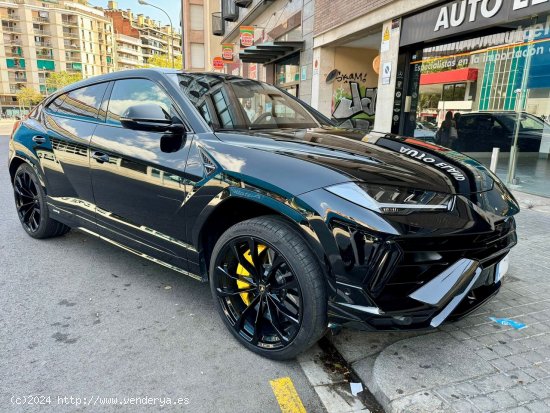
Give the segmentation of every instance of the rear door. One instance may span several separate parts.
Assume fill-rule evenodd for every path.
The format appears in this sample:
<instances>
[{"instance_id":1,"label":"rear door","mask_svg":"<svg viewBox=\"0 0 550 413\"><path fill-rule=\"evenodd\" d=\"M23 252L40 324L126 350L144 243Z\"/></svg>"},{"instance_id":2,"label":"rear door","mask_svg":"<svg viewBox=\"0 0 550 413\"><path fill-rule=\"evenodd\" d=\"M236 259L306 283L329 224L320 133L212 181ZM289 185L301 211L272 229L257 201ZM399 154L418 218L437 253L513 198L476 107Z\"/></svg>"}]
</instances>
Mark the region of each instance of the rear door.
<instances>
[{"instance_id":1,"label":"rear door","mask_svg":"<svg viewBox=\"0 0 550 413\"><path fill-rule=\"evenodd\" d=\"M104 121L104 114L99 110L109 84L106 82L77 89L61 95L52 101L43 111L45 130L32 137L36 144L36 151L47 182L48 200L55 217L74 225L95 229L95 222L92 190L89 169L89 146L92 135L98 123Z\"/></svg>"},{"instance_id":2,"label":"rear door","mask_svg":"<svg viewBox=\"0 0 550 413\"><path fill-rule=\"evenodd\" d=\"M181 113L162 85L151 80L139 78L118 80L114 83L108 103L106 123L98 126L91 141L91 177L100 233L114 242L181 269L187 269L187 251L190 247L185 241L185 218L183 208L185 197L185 167L192 137L189 133L176 151L164 152L160 142L167 137L162 133L137 131L124 128L119 120L130 106L147 103L160 105L169 113L182 119Z\"/></svg>"}]
</instances>

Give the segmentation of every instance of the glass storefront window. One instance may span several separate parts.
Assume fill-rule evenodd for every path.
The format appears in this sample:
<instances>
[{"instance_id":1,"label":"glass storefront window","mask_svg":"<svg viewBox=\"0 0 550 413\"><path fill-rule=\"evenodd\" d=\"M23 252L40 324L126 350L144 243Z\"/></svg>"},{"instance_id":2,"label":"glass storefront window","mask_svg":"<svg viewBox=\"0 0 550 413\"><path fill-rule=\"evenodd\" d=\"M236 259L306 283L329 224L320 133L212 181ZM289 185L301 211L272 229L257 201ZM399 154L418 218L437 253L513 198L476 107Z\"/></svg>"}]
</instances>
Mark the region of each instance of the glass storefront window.
<instances>
[{"instance_id":1,"label":"glass storefront window","mask_svg":"<svg viewBox=\"0 0 550 413\"><path fill-rule=\"evenodd\" d=\"M497 173L514 188L550 197L550 16L540 16L502 25L487 32L483 35L470 34L446 43L419 49L412 54L408 95L411 99L411 109L404 124L404 134L425 140L444 144L489 165L493 148L499 148L500 154Z\"/></svg>"},{"instance_id":2,"label":"glass storefront window","mask_svg":"<svg viewBox=\"0 0 550 413\"><path fill-rule=\"evenodd\" d=\"M275 64L275 84L282 88L287 88L295 85L299 83L300 79L300 55L296 54Z\"/></svg>"}]
</instances>

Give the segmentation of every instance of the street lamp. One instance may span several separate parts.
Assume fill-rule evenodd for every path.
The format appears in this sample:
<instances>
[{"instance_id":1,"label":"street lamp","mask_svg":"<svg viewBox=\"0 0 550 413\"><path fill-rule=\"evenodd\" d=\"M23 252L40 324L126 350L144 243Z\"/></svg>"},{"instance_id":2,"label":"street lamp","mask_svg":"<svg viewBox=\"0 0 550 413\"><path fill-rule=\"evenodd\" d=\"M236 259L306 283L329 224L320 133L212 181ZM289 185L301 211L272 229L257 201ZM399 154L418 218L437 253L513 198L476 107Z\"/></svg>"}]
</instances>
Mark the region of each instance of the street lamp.
<instances>
[{"instance_id":1,"label":"street lamp","mask_svg":"<svg viewBox=\"0 0 550 413\"><path fill-rule=\"evenodd\" d=\"M172 21L168 13L163 9L159 7L144 0L138 0L139 5L147 5L155 8L163 12L167 17L170 23L170 27L171 49L171 58L172 68L175 68L174 47L174 37L173 26Z\"/></svg>"}]
</instances>

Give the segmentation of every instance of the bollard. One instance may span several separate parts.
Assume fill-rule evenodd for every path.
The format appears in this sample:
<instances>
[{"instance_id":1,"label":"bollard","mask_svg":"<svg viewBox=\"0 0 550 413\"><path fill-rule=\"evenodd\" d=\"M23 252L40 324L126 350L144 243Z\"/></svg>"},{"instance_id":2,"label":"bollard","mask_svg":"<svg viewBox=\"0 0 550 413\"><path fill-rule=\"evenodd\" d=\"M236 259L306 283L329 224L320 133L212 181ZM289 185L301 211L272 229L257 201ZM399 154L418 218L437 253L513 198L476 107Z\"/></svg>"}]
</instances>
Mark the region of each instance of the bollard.
<instances>
[{"instance_id":1,"label":"bollard","mask_svg":"<svg viewBox=\"0 0 550 413\"><path fill-rule=\"evenodd\" d=\"M498 161L499 154L500 152L500 148L494 147L492 153L490 166L490 170L494 173L496 172Z\"/></svg>"}]
</instances>

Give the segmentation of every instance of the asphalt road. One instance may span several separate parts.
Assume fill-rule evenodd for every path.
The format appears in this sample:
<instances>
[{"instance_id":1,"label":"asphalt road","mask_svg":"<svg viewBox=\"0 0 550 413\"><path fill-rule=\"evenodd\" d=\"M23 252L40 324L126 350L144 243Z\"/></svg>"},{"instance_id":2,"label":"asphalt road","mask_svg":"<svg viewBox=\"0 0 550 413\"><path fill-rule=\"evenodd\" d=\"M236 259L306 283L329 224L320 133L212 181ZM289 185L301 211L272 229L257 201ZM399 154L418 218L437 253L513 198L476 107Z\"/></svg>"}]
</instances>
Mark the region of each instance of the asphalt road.
<instances>
[{"instance_id":1,"label":"asphalt road","mask_svg":"<svg viewBox=\"0 0 550 413\"><path fill-rule=\"evenodd\" d=\"M241 347L226 330L214 309L208 286L125 252L81 232L73 231L64 237L43 241L33 240L25 234L17 219L7 167L7 137L0 137L0 235L0 411L18 412L75 411L112 411L151 412L159 410L163 400L187 399L188 404L163 406L162 411L216 412L279 412L279 406L270 385L270 380L285 377L291 378L308 412L324 412L323 407L297 362L272 362L255 355ZM150 403L143 397L158 398L155 405L105 405L101 403L128 401L131 397L141 398L141 403ZM16 405L11 402L28 395L42 396L31 401L46 403L41 405ZM97 405L84 406L84 397Z\"/></svg>"}]
</instances>

